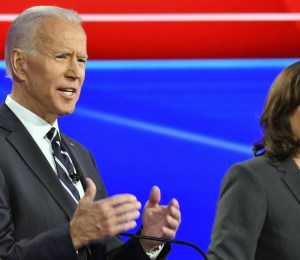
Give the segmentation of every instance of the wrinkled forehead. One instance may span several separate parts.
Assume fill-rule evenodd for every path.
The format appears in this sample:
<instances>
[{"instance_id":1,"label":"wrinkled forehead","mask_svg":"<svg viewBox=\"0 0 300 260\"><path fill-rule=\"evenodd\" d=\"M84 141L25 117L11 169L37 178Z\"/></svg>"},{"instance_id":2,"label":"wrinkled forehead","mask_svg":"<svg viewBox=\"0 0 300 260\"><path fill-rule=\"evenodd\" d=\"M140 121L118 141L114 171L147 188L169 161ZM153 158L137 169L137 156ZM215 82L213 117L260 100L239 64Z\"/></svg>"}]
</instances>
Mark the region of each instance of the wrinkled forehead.
<instances>
[{"instance_id":1,"label":"wrinkled forehead","mask_svg":"<svg viewBox=\"0 0 300 260\"><path fill-rule=\"evenodd\" d=\"M67 21L60 19L55 19L51 18L41 22L37 25L35 37L36 47L40 47L50 49L65 48L67 47L76 51L81 52L84 56L86 53L86 40L87 42L86 34L82 26L79 22Z\"/></svg>"},{"instance_id":2,"label":"wrinkled forehead","mask_svg":"<svg viewBox=\"0 0 300 260\"><path fill-rule=\"evenodd\" d=\"M68 21L62 19L56 18L48 18L50 19L44 20L37 24L35 36L36 43L39 43L45 45L49 45L49 47L53 45L68 44L73 45L77 45L77 49L81 44L81 48L86 49L86 34L80 22Z\"/></svg>"}]
</instances>

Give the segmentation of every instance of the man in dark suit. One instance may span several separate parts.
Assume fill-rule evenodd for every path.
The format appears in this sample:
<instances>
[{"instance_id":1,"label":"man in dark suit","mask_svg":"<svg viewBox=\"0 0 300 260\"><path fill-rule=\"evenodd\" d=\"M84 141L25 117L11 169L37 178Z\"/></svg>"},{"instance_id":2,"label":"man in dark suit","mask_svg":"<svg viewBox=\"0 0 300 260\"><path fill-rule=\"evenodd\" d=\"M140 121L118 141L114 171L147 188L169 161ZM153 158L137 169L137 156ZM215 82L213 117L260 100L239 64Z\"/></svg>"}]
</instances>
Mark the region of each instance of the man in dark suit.
<instances>
[{"instance_id":1,"label":"man in dark suit","mask_svg":"<svg viewBox=\"0 0 300 260\"><path fill-rule=\"evenodd\" d=\"M77 13L57 7L44 6L30 8L26 10L15 19L8 32L5 52L7 75L12 78L13 84L12 91L0 108L0 259L140 259L165 259L171 245L149 240L140 241L134 238L123 244L117 234L135 228L141 204L132 194L119 194L108 198L94 160L90 152L76 141L59 132L57 117L72 113L78 100L85 75L85 64L87 59L86 36ZM160 191L158 187L153 187L149 199L144 208L142 217L143 227L138 231L145 235L171 239L175 237L181 218L178 201L174 199L166 206L159 205ZM62 160L56 153L54 145L59 145L59 154L65 156ZM70 172L65 163L65 158L72 169ZM54 134L49 135L50 129Z\"/></svg>"},{"instance_id":2,"label":"man in dark suit","mask_svg":"<svg viewBox=\"0 0 300 260\"><path fill-rule=\"evenodd\" d=\"M231 167L223 180L208 255L208 260L281 260L300 259L300 249L299 245L300 235L300 126L300 61L284 69L275 80L269 92L260 122L264 135L261 141L254 144L254 153L256 157L244 162L238 163Z\"/></svg>"}]
</instances>

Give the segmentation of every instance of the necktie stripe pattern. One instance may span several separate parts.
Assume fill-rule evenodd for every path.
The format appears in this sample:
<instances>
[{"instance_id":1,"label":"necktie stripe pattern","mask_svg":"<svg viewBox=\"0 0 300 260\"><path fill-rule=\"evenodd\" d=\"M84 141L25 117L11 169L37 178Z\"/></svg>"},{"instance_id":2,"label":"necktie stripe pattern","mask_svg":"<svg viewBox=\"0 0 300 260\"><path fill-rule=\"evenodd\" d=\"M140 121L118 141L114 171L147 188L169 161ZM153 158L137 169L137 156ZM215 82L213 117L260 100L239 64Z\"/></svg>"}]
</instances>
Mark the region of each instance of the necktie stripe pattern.
<instances>
[{"instance_id":1,"label":"necktie stripe pattern","mask_svg":"<svg viewBox=\"0 0 300 260\"><path fill-rule=\"evenodd\" d=\"M54 159L56 164L58 178L59 178L65 188L69 190L72 195L72 196L76 201L77 202L79 201L80 197L79 193L77 189L74 185L70 176L75 170L70 157L66 150L62 147L57 129L53 127L52 127L48 133L47 132L47 136L50 141L52 146Z\"/></svg>"}]
</instances>

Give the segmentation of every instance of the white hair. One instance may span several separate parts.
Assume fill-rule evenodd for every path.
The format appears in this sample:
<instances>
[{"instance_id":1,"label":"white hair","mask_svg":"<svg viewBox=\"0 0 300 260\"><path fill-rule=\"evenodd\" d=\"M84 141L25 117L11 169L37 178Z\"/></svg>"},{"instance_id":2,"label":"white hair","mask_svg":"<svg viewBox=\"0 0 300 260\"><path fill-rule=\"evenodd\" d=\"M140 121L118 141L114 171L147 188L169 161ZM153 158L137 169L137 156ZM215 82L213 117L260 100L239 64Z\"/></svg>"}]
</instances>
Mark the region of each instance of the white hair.
<instances>
[{"instance_id":1,"label":"white hair","mask_svg":"<svg viewBox=\"0 0 300 260\"><path fill-rule=\"evenodd\" d=\"M9 29L6 40L5 49L5 55L6 71L7 77L12 78L11 54L13 49L16 48L22 49L25 53L29 53L34 51L35 45L35 37L37 26L40 22L44 21L51 18L57 18L62 19L68 21L81 23L82 20L78 13L74 11L54 6L36 6L27 9L18 16L12 23Z\"/></svg>"}]
</instances>

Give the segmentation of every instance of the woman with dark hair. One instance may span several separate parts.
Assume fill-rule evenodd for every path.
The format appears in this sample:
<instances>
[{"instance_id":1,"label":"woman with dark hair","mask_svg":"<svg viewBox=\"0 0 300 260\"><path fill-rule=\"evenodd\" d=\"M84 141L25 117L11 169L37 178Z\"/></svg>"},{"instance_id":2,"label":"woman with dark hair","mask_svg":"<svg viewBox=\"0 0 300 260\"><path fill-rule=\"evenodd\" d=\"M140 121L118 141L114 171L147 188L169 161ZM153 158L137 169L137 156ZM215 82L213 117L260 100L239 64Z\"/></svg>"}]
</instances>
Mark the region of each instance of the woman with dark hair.
<instances>
[{"instance_id":1,"label":"woman with dark hair","mask_svg":"<svg viewBox=\"0 0 300 260\"><path fill-rule=\"evenodd\" d=\"M262 115L260 119L260 124L263 131L263 138L252 146L255 158L233 165L226 174L223 180L208 254L208 260L222 259L227 260L285 260L300 259L300 148L300 61L284 69L275 80L269 92Z\"/></svg>"}]
</instances>

